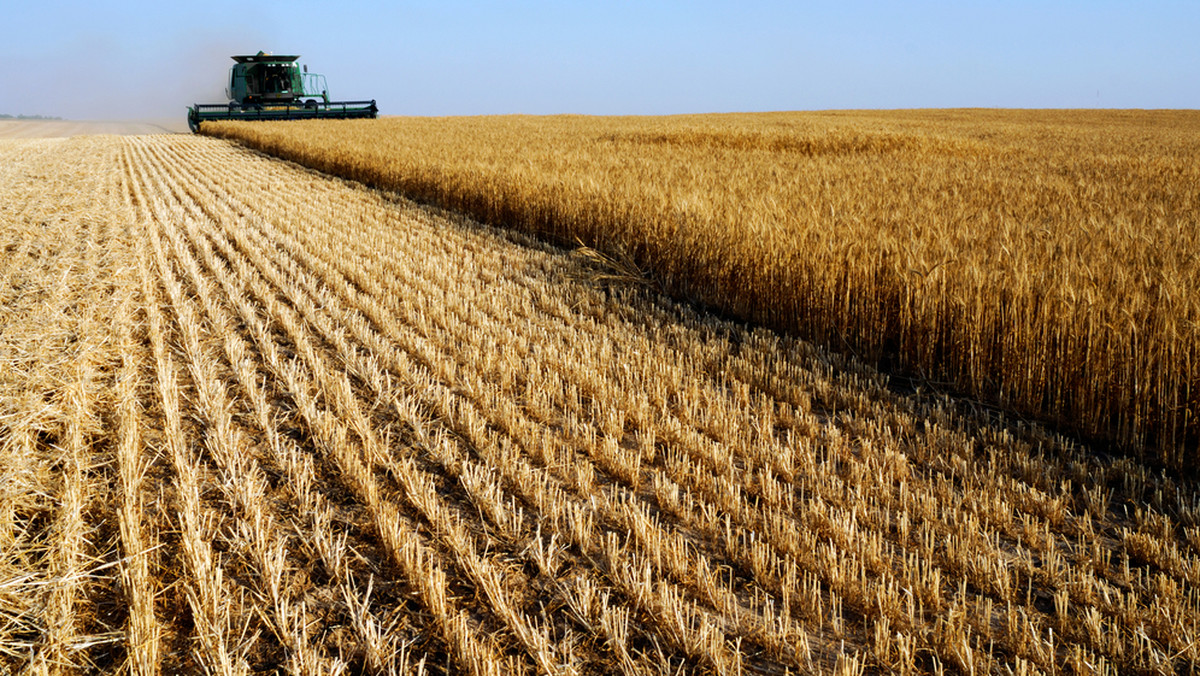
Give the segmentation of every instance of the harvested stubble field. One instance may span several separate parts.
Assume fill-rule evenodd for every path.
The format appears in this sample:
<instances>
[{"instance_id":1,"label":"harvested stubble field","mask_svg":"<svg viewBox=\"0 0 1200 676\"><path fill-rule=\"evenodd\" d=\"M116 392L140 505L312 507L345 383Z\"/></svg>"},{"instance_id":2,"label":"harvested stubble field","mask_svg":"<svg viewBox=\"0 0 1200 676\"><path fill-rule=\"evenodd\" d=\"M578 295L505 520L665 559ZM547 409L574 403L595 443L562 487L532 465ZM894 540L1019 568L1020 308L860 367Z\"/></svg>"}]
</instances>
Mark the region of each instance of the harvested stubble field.
<instances>
[{"instance_id":1,"label":"harvested stubble field","mask_svg":"<svg viewBox=\"0 0 1200 676\"><path fill-rule=\"evenodd\" d=\"M670 294L888 366L1172 467L1195 473L1200 457L1200 111L1040 111L950 110L747 114L664 117L546 117L392 118L348 124L308 121L294 126L220 123L211 132L322 170L414 196L493 224L513 226L567 245L577 240L648 271Z\"/></svg>"},{"instance_id":2,"label":"harvested stubble field","mask_svg":"<svg viewBox=\"0 0 1200 676\"><path fill-rule=\"evenodd\" d=\"M1200 497L1193 484L1090 449L962 400L896 391L871 369L798 340L722 320L670 301L588 248L569 252L265 157L226 141L185 135L0 141L0 671L39 673L591 673L1192 673L1200 657Z\"/></svg>"}]
</instances>

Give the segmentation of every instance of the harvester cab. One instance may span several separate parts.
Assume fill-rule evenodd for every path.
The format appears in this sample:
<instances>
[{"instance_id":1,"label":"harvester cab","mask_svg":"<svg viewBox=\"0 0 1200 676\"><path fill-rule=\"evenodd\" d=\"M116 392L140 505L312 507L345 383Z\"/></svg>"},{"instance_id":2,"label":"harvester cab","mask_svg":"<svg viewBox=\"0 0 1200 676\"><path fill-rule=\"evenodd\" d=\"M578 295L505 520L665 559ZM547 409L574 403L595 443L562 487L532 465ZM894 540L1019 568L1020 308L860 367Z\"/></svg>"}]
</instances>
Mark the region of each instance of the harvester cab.
<instances>
[{"instance_id":1,"label":"harvester cab","mask_svg":"<svg viewBox=\"0 0 1200 676\"><path fill-rule=\"evenodd\" d=\"M225 104L195 104L188 109L188 122L190 130L197 132L203 122L215 120L268 120L376 118L378 111L375 100L335 102L329 100L327 83L323 75L308 72L296 63L300 56L288 55L271 55L260 51L258 54L233 56L235 64L230 70L226 91L229 102Z\"/></svg>"}]
</instances>

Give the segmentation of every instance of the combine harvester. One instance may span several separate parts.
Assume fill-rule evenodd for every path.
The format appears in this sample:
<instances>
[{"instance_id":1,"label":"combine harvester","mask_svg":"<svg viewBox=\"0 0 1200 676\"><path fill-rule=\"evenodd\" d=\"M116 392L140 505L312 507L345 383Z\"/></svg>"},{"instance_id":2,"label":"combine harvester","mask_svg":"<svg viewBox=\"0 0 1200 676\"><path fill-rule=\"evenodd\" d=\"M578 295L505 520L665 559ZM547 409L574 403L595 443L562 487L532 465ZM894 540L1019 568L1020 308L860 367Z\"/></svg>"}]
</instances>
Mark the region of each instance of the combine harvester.
<instances>
[{"instance_id":1,"label":"combine harvester","mask_svg":"<svg viewBox=\"0 0 1200 676\"><path fill-rule=\"evenodd\" d=\"M203 122L217 120L278 120L376 118L378 111L375 100L336 102L329 101L327 84L324 75L307 73L307 65L302 69L296 62L300 56L275 56L260 51L257 55L232 56L236 63L230 70L226 91L229 102L225 104L195 104L188 108L188 124L193 133L198 132Z\"/></svg>"}]
</instances>

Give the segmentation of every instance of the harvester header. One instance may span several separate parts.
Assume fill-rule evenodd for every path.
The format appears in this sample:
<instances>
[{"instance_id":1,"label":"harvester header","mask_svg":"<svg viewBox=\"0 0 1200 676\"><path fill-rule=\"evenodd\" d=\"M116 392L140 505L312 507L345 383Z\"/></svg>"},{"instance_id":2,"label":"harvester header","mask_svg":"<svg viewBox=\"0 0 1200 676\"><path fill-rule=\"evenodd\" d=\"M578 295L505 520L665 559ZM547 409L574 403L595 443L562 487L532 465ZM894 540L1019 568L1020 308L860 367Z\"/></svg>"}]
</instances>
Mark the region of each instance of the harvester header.
<instances>
[{"instance_id":1,"label":"harvester header","mask_svg":"<svg viewBox=\"0 0 1200 676\"><path fill-rule=\"evenodd\" d=\"M226 88L228 103L210 104L195 104L188 108L188 125L196 133L203 122L214 120L270 120L377 118L378 110L375 100L330 102L325 76L309 72L295 62L301 57L294 55L272 55L261 51L253 55L238 55L231 57L236 63L230 70Z\"/></svg>"}]
</instances>

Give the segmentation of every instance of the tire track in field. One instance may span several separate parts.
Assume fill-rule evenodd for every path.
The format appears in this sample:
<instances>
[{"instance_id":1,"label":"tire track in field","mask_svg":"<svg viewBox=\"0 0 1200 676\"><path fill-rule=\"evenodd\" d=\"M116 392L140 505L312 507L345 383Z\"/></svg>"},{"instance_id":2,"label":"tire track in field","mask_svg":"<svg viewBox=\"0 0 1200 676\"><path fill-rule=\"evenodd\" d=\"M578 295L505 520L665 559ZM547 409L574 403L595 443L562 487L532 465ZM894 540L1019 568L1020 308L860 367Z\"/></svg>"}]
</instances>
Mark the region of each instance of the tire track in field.
<instances>
[{"instance_id":1,"label":"tire track in field","mask_svg":"<svg viewBox=\"0 0 1200 676\"><path fill-rule=\"evenodd\" d=\"M106 217L103 196L113 193L114 177L89 170L90 166L110 164L118 149L109 144L80 139L36 146L18 165L21 187L38 178L36 198L4 202L16 206L14 220L5 222L5 237L17 237L12 266L3 274L13 293L2 298L5 311L0 315L0 491L0 605L4 620L0 635L0 654L25 660L28 673L65 673L112 668L122 660L120 629L125 620L124 605L108 577L119 555L110 494L112 441L103 426L112 409L111 344L113 336L103 318L113 312L123 292L116 283L126 252ZM62 152L81 160L56 177L46 169Z\"/></svg>"}]
</instances>

